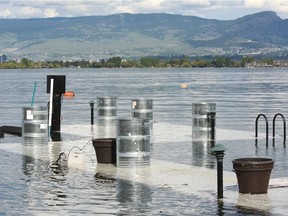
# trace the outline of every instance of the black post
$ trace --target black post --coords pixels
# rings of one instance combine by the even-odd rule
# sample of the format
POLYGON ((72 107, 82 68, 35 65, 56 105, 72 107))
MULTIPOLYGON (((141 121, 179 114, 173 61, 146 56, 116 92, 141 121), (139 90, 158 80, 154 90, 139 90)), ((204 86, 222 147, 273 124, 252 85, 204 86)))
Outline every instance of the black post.
POLYGON ((92 100, 90 101, 91 115, 91 125, 95 124, 94 123, 94 101, 92 100))
POLYGON ((218 199, 224 198, 223 197, 223 164, 224 152, 216 154, 217 164, 217 184, 218 186, 217 185, 218 191, 218 199))
POLYGON ((53 105, 52 118, 51 131, 50 133, 52 141, 61 141, 61 103, 62 95, 60 94, 53 94, 53 105))
MULTIPOLYGON (((47 75, 47 93, 53 92, 53 99, 52 117, 50 134, 52 141, 61 141, 61 133, 60 129, 61 121, 61 106, 62 94, 65 93, 66 79, 66 77, 62 75, 47 75), (53 91, 52 90, 50 85, 51 81, 52 78, 54 81, 53 87, 53 91)), ((51 112, 51 111, 52 110, 48 111, 51 112)))
POLYGON ((219 144, 216 144, 210 151, 216 156, 217 162, 217 189, 218 199, 222 199, 223 197, 223 164, 224 152, 226 149, 223 145, 219 144))
POLYGON ((207 114, 207 118, 208 124, 211 129, 211 136, 210 138, 214 140, 215 138, 215 124, 216 112, 208 112, 207 114))

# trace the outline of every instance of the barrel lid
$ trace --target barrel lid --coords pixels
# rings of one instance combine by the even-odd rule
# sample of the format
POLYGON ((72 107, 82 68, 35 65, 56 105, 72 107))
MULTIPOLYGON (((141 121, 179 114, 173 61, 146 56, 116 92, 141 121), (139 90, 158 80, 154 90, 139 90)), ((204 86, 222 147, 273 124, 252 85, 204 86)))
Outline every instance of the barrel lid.
POLYGON ((103 99, 101 98, 107 99, 112 98, 110 99, 117 98, 119 97, 115 96, 100 96, 96 98, 99 99, 103 99))

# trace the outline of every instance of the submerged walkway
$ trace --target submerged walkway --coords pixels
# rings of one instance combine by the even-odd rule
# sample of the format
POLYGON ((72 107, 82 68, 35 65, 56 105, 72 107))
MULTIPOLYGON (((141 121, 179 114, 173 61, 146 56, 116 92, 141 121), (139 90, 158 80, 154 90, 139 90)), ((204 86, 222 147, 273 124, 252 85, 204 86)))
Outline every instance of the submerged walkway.
MULTIPOLYGON (((191 127, 183 125, 175 127, 175 125, 163 124, 155 124, 153 129, 151 166, 143 168, 120 168, 110 164, 97 164, 93 147, 89 140, 96 137, 97 131, 96 126, 84 125, 63 125, 62 130, 63 142, 49 143, 47 147, 40 148, 27 147, 28 151, 24 151, 20 143, 5 143, 5 137, 0 145, 0 149, 7 151, 11 151, 17 154, 26 154, 31 157, 35 157, 52 162, 63 151, 67 153, 75 146, 81 147, 85 146, 84 150, 83 161, 70 161, 69 173, 76 173, 83 169, 88 170, 92 173, 101 175, 108 179, 115 181, 118 179, 127 180, 135 183, 144 184, 155 193, 164 190, 174 193, 199 197, 209 204, 217 202, 217 172, 215 167, 209 168, 199 166, 195 166, 189 162, 193 156, 191 148, 191 127), (167 154, 161 156, 160 153, 167 154), (186 151, 190 148, 190 152, 186 151), (176 162, 178 157, 179 162, 176 162)), ((252 209, 263 213, 267 212, 271 215, 287 215, 288 186, 288 179, 284 174, 283 177, 271 178, 267 194, 258 195, 240 194, 238 190, 236 174, 234 172, 225 170, 223 175, 224 187, 224 197, 221 201, 225 205, 230 204, 237 212, 237 208, 242 208, 252 209)), ((253 140, 253 132, 238 131, 217 129, 217 140, 220 142, 226 140, 243 142, 245 140, 253 140)), ((198 212, 201 207, 193 205, 192 199, 190 212, 198 212)), ((246 155, 246 151, 243 151, 242 155, 246 155)), ((163 206, 163 215, 166 209, 163 206)))
POLYGON ((5 133, 14 135, 18 136, 22 136, 22 129, 21 127, 11 126, 1 126, 0 129, 0 137, 4 137, 4 135, 5 133))

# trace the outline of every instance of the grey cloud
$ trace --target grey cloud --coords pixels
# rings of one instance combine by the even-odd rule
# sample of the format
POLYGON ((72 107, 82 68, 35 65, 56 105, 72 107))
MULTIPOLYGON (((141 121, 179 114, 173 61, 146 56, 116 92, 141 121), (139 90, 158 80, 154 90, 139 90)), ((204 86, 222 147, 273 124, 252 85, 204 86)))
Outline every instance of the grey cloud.
MULTIPOLYGON (((252 1, 254 0, 61 0, 13 0, 0 0, 0 18, 23 18, 40 17, 55 16, 68 17, 77 16, 106 15, 118 13, 170 13, 187 15, 200 16, 205 18, 226 19, 233 19, 238 18, 240 14, 245 15, 258 12, 250 8, 245 8, 245 2, 252 1), (31 13, 27 13, 27 7, 30 7, 31 13)), ((271 9, 282 15, 283 18, 288 18, 287 8, 280 5, 283 0, 275 0, 271 9)), ((268 7, 256 9, 259 11, 267 10, 268 7)))

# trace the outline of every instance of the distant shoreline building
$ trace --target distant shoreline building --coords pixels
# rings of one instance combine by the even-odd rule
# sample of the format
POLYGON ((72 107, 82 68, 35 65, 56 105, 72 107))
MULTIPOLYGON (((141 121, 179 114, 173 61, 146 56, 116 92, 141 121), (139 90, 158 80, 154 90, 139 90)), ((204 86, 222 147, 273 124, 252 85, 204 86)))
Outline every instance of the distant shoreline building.
POLYGON ((0 63, 3 63, 7 61, 7 56, 3 54, 0 54, 0 63))

